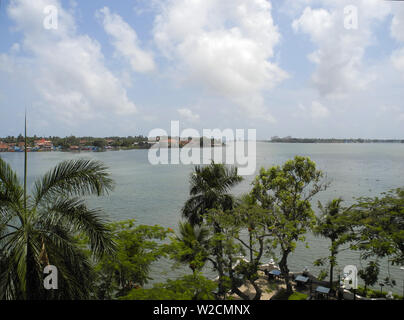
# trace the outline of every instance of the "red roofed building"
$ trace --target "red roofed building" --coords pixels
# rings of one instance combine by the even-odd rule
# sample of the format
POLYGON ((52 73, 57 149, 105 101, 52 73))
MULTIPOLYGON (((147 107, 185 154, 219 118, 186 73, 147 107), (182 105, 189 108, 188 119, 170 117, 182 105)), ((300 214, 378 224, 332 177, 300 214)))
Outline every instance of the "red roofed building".
POLYGON ((43 139, 39 139, 41 140, 37 140, 34 142, 36 147, 39 147, 41 149, 52 149, 53 145, 51 141, 43 139))
POLYGON ((4 152, 8 151, 8 144, 4 143, 0 141, 0 152, 4 152))

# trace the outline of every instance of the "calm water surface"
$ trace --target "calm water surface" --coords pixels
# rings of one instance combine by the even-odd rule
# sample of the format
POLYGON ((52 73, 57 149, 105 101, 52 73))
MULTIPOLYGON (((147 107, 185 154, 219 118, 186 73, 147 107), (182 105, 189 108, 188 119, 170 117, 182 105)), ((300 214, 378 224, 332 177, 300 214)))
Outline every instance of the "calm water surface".
MULTIPOLYGON (((118 220, 134 218, 141 224, 158 224, 175 229, 180 217, 180 209, 188 197, 189 188, 188 178, 193 166, 181 165, 165 165, 153 166, 148 163, 147 149, 97 153, 62 153, 58 152, 32 153, 28 155, 29 161, 28 184, 32 185, 34 180, 59 162, 68 159, 83 158, 94 158, 103 162, 109 167, 117 186, 110 196, 90 201, 91 205, 103 208, 111 220, 118 220)), ((326 175, 331 184, 329 188, 320 194, 313 201, 314 208, 318 200, 324 202, 340 196, 349 204, 355 197, 366 196, 373 196, 390 189, 404 186, 404 144, 274 144, 257 142, 257 172, 261 166, 268 167, 277 164, 281 164, 297 155, 309 156, 326 175)), ((314 274, 320 270, 312 265, 315 259, 327 256, 329 243, 326 239, 316 238, 308 233, 307 240, 310 246, 307 250, 304 244, 299 245, 295 252, 290 256, 289 263, 291 271, 301 271, 306 265, 314 274)), ((173 278, 190 271, 186 269, 172 270, 168 261, 159 261, 153 268, 154 281, 162 281, 167 277, 173 278)), ((397 281, 397 286, 390 290, 401 294, 404 278, 404 272, 395 266, 389 269, 383 264, 380 280, 389 274, 397 281)), ((21 175, 23 171, 23 153, 2 153, 0 156, 8 162, 21 175)), ((361 265, 357 253, 349 251, 340 252, 338 261, 339 265, 356 264, 360 269, 361 265)), ((237 195, 248 191, 254 176, 249 176, 232 191, 237 195)))

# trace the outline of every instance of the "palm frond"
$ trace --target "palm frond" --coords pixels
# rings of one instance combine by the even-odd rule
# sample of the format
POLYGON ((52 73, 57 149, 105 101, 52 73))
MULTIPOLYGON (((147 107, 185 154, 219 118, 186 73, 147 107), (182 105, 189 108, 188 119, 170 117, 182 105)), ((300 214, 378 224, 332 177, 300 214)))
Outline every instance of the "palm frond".
POLYGON ((64 226, 69 226, 70 230, 73 234, 82 233, 88 236, 91 248, 96 256, 100 257, 106 253, 113 253, 115 249, 115 245, 112 239, 112 235, 109 228, 106 225, 106 220, 104 220, 102 211, 98 209, 88 209, 83 199, 76 198, 68 199, 62 197, 54 200, 50 206, 48 206, 41 211, 39 221, 43 222, 45 231, 52 228, 64 226))
POLYGON ((0 158, 0 210, 2 207, 6 207, 12 204, 14 205, 22 205, 23 191, 16 174, 12 169, 10 165, 6 163, 3 159, 0 158))
POLYGON ((91 291, 91 285, 93 276, 92 271, 92 266, 87 257, 77 244, 77 240, 72 235, 70 229, 59 225, 52 226, 54 227, 49 226, 41 232, 43 239, 44 245, 47 249, 50 263, 58 268, 58 288, 57 292, 42 292, 45 299, 88 299, 91 291))
POLYGON ((232 187, 241 182, 243 178, 237 174, 237 167, 229 167, 222 164, 216 164, 213 162, 207 166, 195 166, 194 171, 190 177, 190 197, 182 209, 182 215, 187 218, 190 223, 194 225, 202 223, 204 217, 203 216, 207 210, 217 208, 228 210, 233 207, 235 200, 228 192, 232 187))
POLYGON ((100 196, 107 193, 113 189, 113 181, 110 177, 106 167, 99 161, 82 159, 72 160, 62 162, 53 169, 44 175, 40 180, 36 181, 34 188, 34 205, 38 206, 42 200, 62 194, 78 196, 95 195, 100 196))

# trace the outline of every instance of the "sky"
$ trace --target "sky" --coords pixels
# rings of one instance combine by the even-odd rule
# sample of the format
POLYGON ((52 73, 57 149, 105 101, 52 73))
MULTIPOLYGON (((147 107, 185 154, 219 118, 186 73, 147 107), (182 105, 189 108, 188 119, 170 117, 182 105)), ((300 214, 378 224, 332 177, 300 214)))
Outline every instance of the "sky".
POLYGON ((0 136, 17 135, 23 131, 24 113, 27 109, 28 134, 42 136, 122 136, 147 135, 154 128, 169 130, 171 121, 179 120, 181 129, 256 129, 259 140, 279 136, 334 138, 361 138, 404 139, 404 1, 362 0, 79 0, 2 0, 0 8, 0 136))

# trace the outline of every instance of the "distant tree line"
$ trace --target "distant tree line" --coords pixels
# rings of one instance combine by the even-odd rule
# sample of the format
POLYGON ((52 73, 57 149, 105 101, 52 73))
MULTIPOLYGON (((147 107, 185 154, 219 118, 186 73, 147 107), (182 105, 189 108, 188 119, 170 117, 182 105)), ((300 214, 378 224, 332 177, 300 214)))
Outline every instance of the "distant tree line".
MULTIPOLYGON (((71 146, 93 146, 103 148, 106 146, 110 146, 116 148, 130 148, 135 144, 141 147, 147 145, 148 138, 141 135, 137 136, 119 137, 118 136, 101 138, 88 136, 80 137, 73 136, 73 135, 61 138, 57 136, 50 136, 46 137, 33 135, 32 137, 27 137, 27 144, 29 147, 33 147, 36 140, 44 139, 51 141, 54 146, 63 149, 67 149, 71 146)), ((15 143, 24 142, 24 138, 21 134, 16 137, 12 136, 8 136, 0 139, 0 141, 7 143, 15 143)))
POLYGON ((268 142, 277 143, 404 143, 404 140, 396 139, 366 139, 356 138, 358 139, 352 138, 345 139, 327 138, 303 138, 283 137, 283 138, 275 136, 271 138, 268 142))

